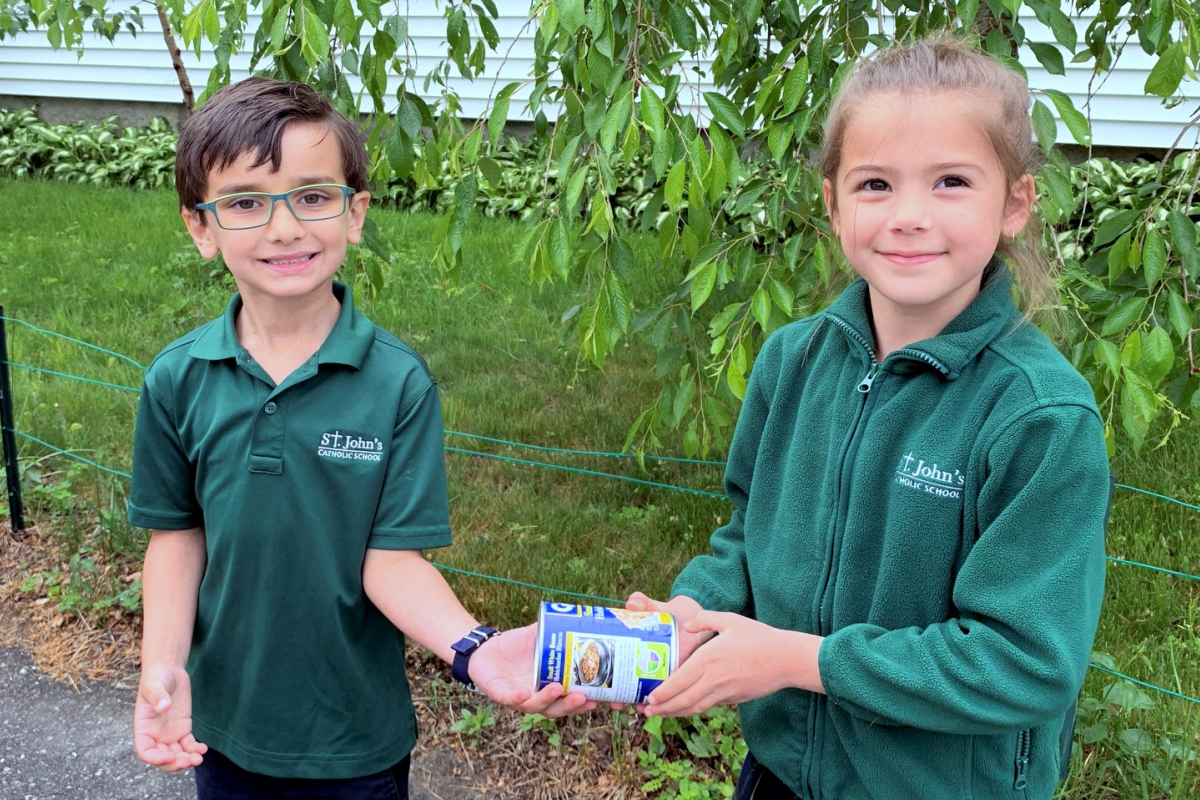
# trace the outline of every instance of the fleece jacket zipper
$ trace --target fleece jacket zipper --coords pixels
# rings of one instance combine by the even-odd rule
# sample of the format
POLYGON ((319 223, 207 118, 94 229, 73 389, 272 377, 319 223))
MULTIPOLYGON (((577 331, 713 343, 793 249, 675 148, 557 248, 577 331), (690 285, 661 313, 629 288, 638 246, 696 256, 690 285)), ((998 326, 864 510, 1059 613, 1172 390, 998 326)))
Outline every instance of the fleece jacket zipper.
MULTIPOLYGON (((862 348, 868 359, 868 370, 855 388, 859 403, 857 413, 851 425, 847 441, 841 454, 838 472, 838 506, 828 539, 829 544, 822 585, 815 611, 815 634, 825 636, 832 632, 834 596, 841 545, 848 510, 850 482, 860 440, 876 396, 870 392, 882 369, 871 342, 860 334, 845 320, 831 314, 827 317, 862 348)), ((817 694, 810 705, 809 716, 808 789, 813 800, 820 800, 821 761, 820 756, 823 741, 825 708, 828 698, 822 694, 817 694)), ((949 368, 930 355, 920 350, 906 348, 892 352, 884 361, 906 358, 920 361, 945 375, 949 373, 949 368)))
POLYGON ((1030 759, 1031 731, 1023 731, 1018 734, 1017 745, 1014 767, 1014 782, 1013 787, 1016 791, 1025 789, 1027 784, 1027 772, 1030 759))
MULTIPOLYGON (((862 429, 865 425, 874 396, 870 392, 880 370, 872 344, 840 318, 830 315, 830 319, 847 333, 866 352, 868 363, 867 372, 855 388, 855 398, 858 408, 839 460, 837 508, 829 533, 827 555, 821 587, 814 610, 814 630, 817 635, 826 636, 832 623, 833 597, 845 518, 849 499, 849 483, 862 429)), ((810 704, 809 721, 808 787, 812 800, 821 800, 821 753, 823 740, 826 697, 818 693, 810 704)))

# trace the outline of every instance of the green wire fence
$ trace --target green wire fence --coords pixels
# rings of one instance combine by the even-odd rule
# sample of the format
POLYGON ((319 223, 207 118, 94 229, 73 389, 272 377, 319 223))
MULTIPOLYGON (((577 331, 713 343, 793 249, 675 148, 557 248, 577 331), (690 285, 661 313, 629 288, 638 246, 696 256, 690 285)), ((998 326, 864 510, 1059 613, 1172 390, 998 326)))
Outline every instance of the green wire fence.
MULTIPOLYGON (((470 456, 496 459, 504 462, 622 481, 664 490, 683 492, 714 499, 727 499, 724 494, 636 478, 624 475, 496 454, 484 451, 447 446, 446 451, 470 456)), ((674 457, 548 447, 446 429, 444 435, 471 439, 512 448, 564 455, 618 459, 631 459, 723 467, 725 462, 674 457)), ((622 606, 622 600, 539 585, 509 578, 471 571, 432 562, 434 566, 443 571, 530 589, 552 595, 571 597, 622 606)), ((47 449, 52 453, 70 458, 117 477, 128 479, 132 477, 129 473, 113 469, 44 441, 13 427, 4 426, 4 430, 47 449)), ((27 322, 0 314, 0 324, 12 321, 38 333, 62 339, 120 359, 145 372, 147 368, 128 356, 66 335, 40 328, 27 322)), ((139 388, 101 381, 7 360, 0 353, 0 364, 28 371, 138 394, 139 388)), ((1200 705, 1200 700, 1182 693, 1147 683, 1101 665, 1090 663, 1091 668, 1181 700, 1200 705)), ((1109 556, 1105 557, 1111 563, 1137 567, 1193 581, 1200 581, 1200 576, 1166 568, 1109 556)), ((1176 504, 1200 512, 1200 505, 1124 484, 1115 484, 1116 488, 1142 494, 1176 504)))

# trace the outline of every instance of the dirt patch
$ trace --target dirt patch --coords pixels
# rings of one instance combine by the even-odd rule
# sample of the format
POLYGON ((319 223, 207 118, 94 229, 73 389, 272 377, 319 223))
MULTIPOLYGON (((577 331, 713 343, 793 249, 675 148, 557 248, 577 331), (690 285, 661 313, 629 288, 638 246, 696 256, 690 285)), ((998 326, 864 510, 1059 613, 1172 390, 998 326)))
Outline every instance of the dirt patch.
MULTIPOLYGON (((449 682, 449 669, 423 650, 412 648, 408 655, 408 669, 421 735, 412 766, 413 799, 470 800, 483 797, 504 800, 563 800, 585 797, 601 800, 630 800, 644 796, 639 787, 643 779, 635 765, 631 740, 642 735, 640 726, 625 733, 606 710, 556 722, 529 720, 524 715, 491 705, 483 695, 470 694, 449 682), (472 736, 450 731, 465 709, 471 712, 490 707, 492 721, 472 736)), ((59 610, 55 599, 30 589, 30 578, 55 566, 65 567, 49 533, 31 526, 20 541, 13 539, 7 520, 0 520, 0 645, 27 651, 39 672, 76 687, 100 681, 129 693, 136 685, 139 662, 140 615, 117 609, 108 611, 102 623, 59 610)))

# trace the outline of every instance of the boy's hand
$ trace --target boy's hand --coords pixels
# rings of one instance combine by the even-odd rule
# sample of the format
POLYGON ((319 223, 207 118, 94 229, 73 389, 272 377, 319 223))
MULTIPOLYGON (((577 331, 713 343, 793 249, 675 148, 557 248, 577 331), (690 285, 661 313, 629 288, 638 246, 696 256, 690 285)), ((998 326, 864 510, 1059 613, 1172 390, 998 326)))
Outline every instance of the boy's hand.
POLYGON ((136 752, 140 760, 166 771, 176 771, 199 765, 207 749, 206 745, 196 741, 192 734, 190 680, 183 667, 156 663, 143 669, 134 714, 134 736, 136 752))
POLYGON ((468 670, 472 681, 495 702, 525 713, 536 713, 552 718, 587 711, 595 707, 598 703, 586 699, 581 692, 573 692, 564 697, 561 684, 552 684, 534 693, 531 688, 534 684, 534 651, 537 634, 536 624, 508 631, 487 641, 476 650, 470 661, 468 670))
POLYGON ((752 619, 732 613, 701 611, 685 624, 689 632, 709 631, 720 634, 651 693, 643 711, 649 716, 689 716, 700 713, 715 705, 738 703, 759 698, 784 688, 794 687, 816 692, 824 692, 819 673, 818 654, 823 637, 778 629, 752 619))

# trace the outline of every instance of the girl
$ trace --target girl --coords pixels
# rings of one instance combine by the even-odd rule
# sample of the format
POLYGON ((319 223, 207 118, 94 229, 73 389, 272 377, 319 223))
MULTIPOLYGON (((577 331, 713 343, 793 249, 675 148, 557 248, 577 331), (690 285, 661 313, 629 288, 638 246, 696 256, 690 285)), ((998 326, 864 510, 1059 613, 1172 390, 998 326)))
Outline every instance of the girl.
POLYGON ((1089 385, 1012 303, 1013 281, 1033 307, 1053 291, 1046 262, 1037 252, 1038 231, 1021 238, 1036 199, 1027 85, 1019 74, 949 38, 886 49, 858 66, 831 107, 821 159, 825 205, 847 260, 860 277, 826 311, 781 329, 767 341, 757 359, 729 454, 725 482, 736 511, 712 537, 712 554, 695 558, 677 578, 668 604, 635 593, 628 606, 674 611, 685 624, 685 655, 713 634, 649 699, 648 715, 691 715, 721 703, 737 703, 749 749, 736 797, 853 800, 1051 798, 1060 766, 1059 735, 1084 678, 1103 593, 1108 469, 1101 421, 1089 385))

